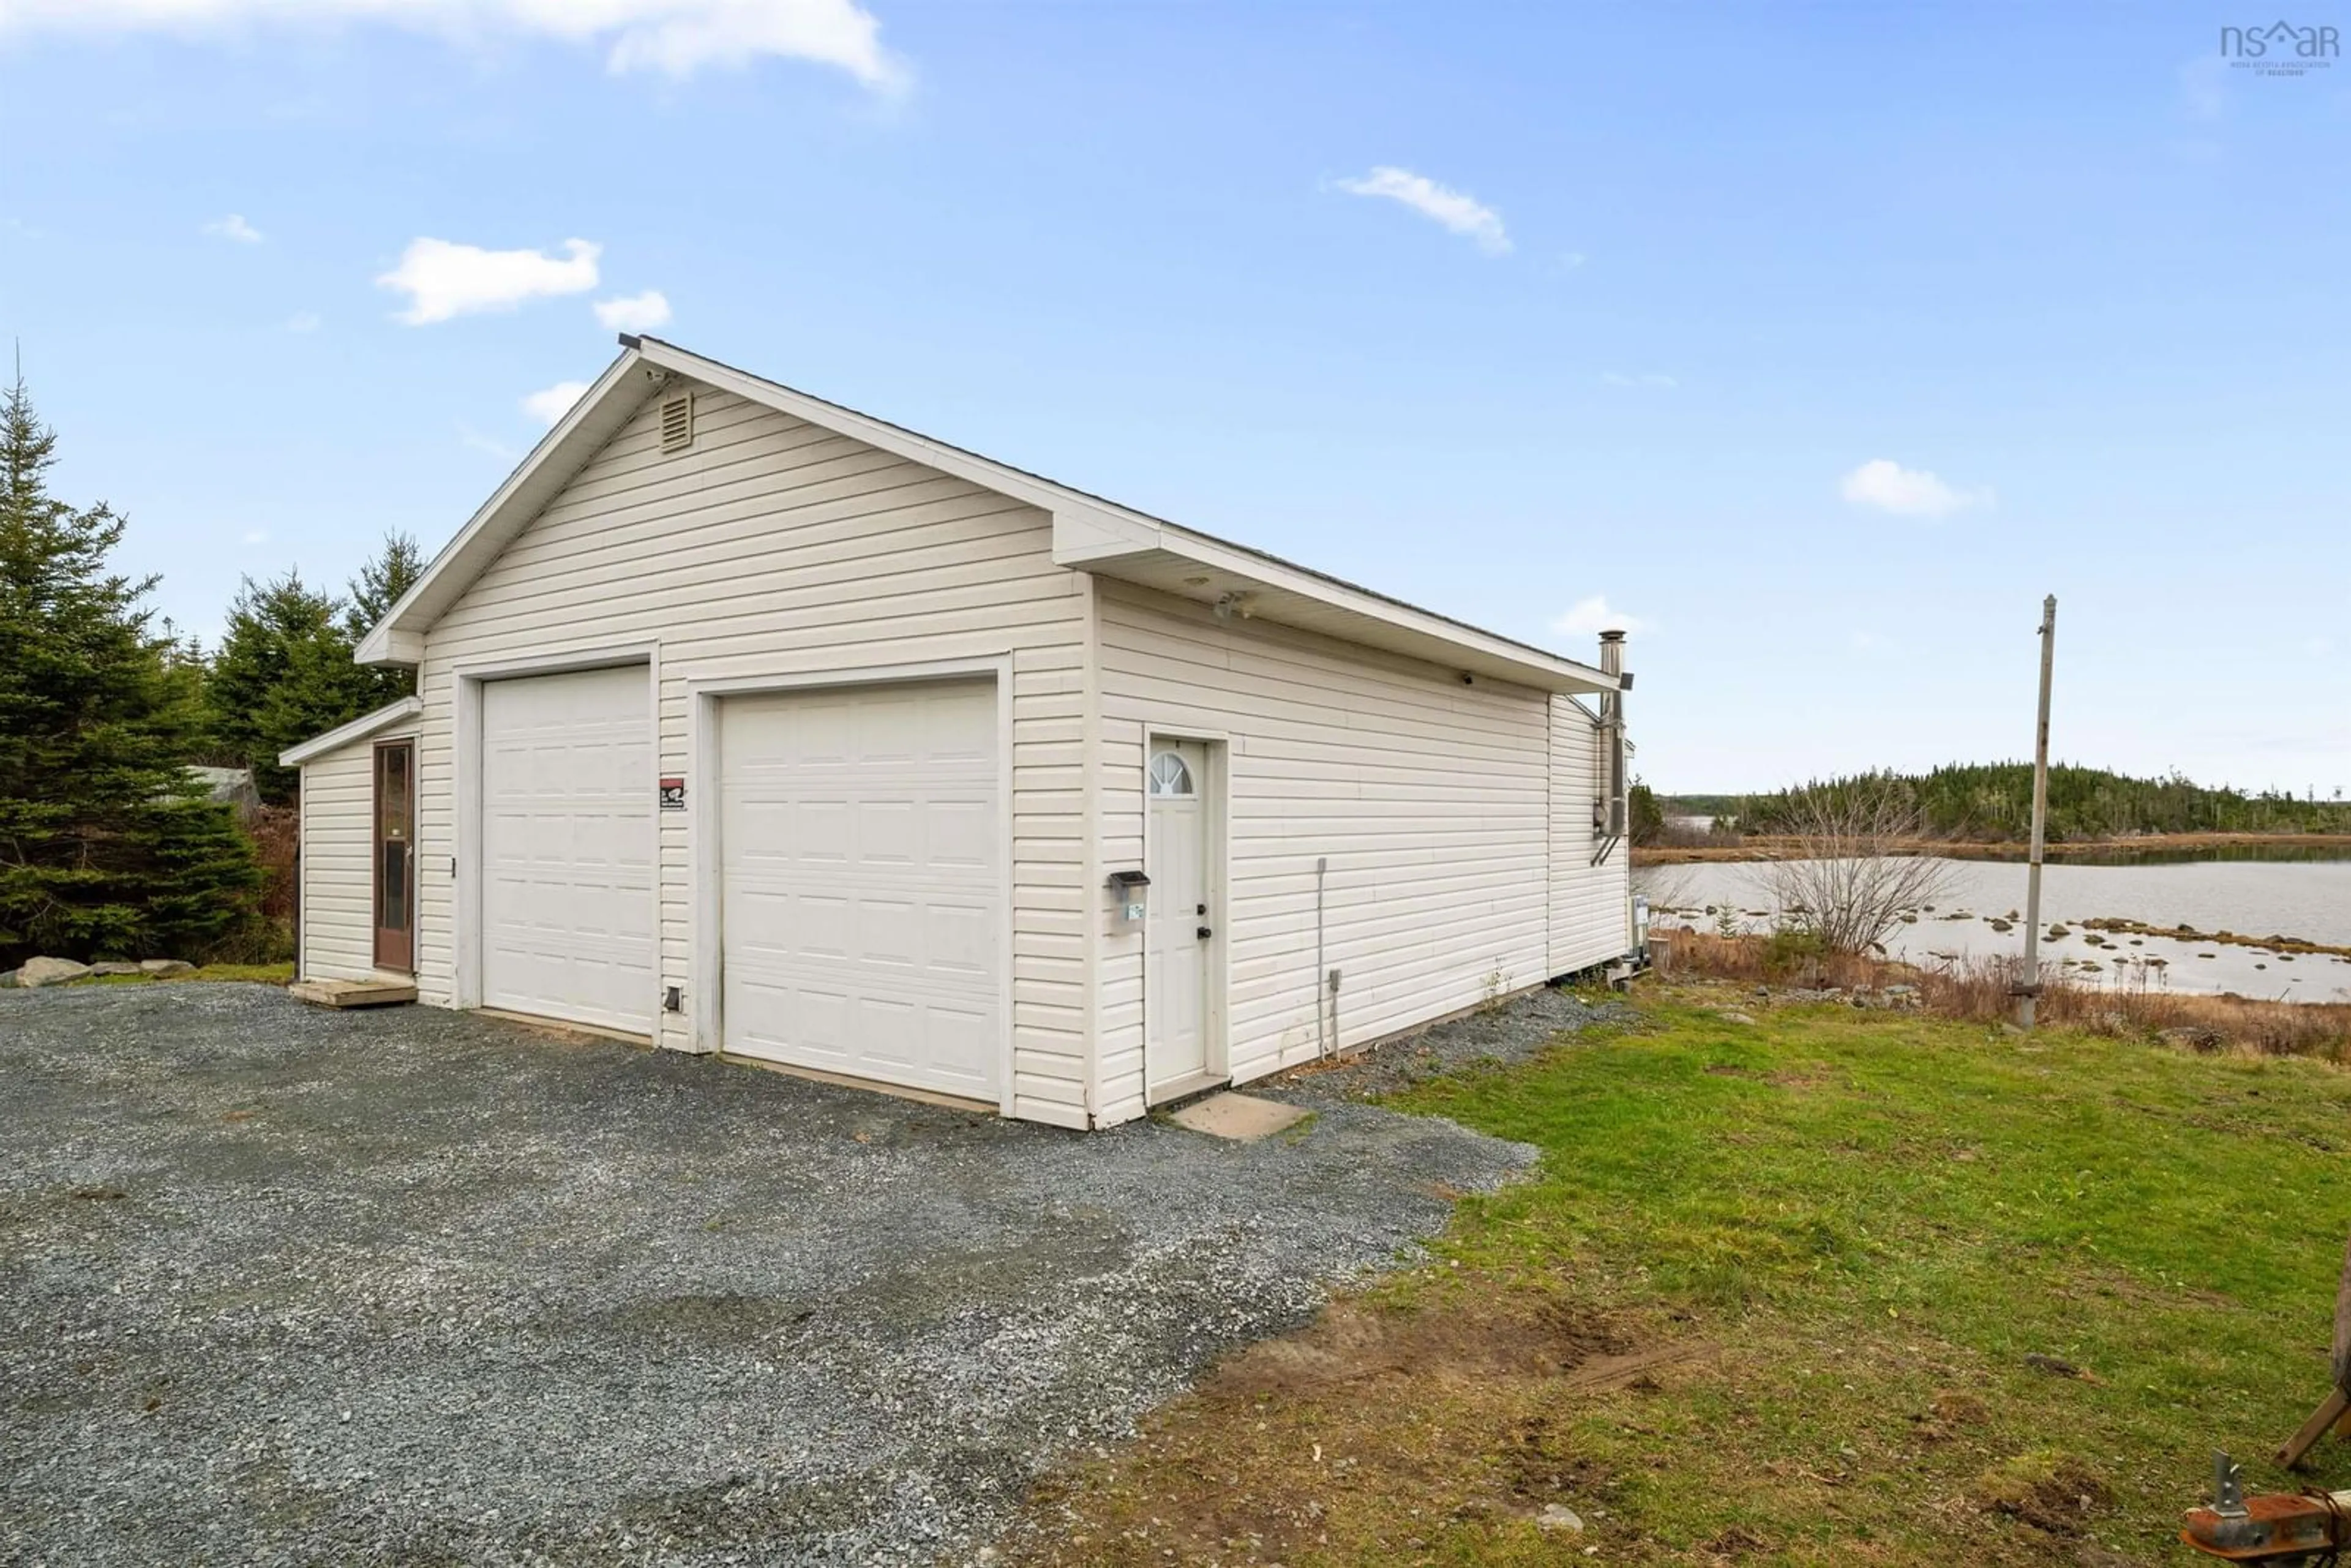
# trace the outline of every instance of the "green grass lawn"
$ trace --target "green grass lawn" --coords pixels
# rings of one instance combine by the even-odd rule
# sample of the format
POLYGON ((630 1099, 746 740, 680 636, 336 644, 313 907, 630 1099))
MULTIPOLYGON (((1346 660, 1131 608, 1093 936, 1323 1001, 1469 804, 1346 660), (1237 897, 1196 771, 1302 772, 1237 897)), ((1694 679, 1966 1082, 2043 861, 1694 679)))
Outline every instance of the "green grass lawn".
MULTIPOLYGON (((1828 1007, 1763 1010, 1731 990, 1652 995, 1642 1026, 1573 1039, 1531 1065, 1421 1088, 1402 1103, 1543 1149, 1537 1179, 1464 1204, 1433 1268, 1401 1274, 1299 1336, 1245 1354, 1154 1420, 1135 1446, 1051 1483, 1039 1500, 1081 1544, 1032 1547, 1039 1561, 1408 1562, 2168 1563, 2199 1561, 2173 1542, 2180 1510, 2199 1500, 2214 1446, 2236 1452, 2255 1486, 2288 1485, 2265 1458, 2320 1399, 2351 1197, 2351 1071, 2304 1060, 2207 1056, 2072 1034, 2018 1038, 1978 1027, 1828 1007), (1575 1510, 1583 1531, 1544 1533, 1533 1521, 1547 1503, 1575 1510)), ((2351 1487, 2351 1445, 2327 1442, 2306 1479, 2351 1487)))
POLYGON ((187 973, 159 977, 141 975, 89 976, 68 984, 78 985, 115 985, 171 984, 193 981, 222 981, 287 985, 294 979, 295 967, 291 960, 262 964, 215 963, 204 965, 187 973))

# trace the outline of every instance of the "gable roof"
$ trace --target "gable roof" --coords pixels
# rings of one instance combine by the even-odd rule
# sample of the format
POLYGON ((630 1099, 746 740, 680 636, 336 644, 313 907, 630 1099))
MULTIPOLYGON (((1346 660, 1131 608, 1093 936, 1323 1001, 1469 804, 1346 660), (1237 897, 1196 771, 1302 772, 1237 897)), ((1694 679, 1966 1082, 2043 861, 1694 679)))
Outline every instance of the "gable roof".
POLYGON ((650 338, 622 335, 621 354, 476 512, 358 647, 362 664, 413 664, 423 657, 423 633, 645 402, 674 377, 691 379, 1045 510, 1053 520, 1052 556, 1057 564, 1140 584, 1258 619, 1299 626, 1463 671, 1554 692, 1592 693, 1618 689, 1619 680, 1598 669, 1287 561, 1174 524, 650 338))

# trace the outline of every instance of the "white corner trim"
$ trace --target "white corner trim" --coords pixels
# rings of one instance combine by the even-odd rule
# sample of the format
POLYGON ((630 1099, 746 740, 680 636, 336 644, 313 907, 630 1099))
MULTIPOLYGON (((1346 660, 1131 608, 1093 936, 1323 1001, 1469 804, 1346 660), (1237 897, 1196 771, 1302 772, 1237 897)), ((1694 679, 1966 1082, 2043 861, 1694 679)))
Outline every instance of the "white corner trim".
POLYGON ((419 716, 423 706, 420 696, 411 695, 281 752, 277 761, 280 767, 297 768, 313 759, 365 738, 402 721, 419 716))

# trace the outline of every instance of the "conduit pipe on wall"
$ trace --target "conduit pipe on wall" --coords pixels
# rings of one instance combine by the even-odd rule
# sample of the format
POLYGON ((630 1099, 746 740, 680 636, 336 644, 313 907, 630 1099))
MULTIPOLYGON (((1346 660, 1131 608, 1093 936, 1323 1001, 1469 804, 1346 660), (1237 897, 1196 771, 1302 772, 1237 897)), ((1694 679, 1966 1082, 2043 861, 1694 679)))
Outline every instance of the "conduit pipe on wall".
POLYGON ((1321 987, 1321 977, 1324 972, 1325 945, 1325 903, 1324 893, 1328 862, 1326 857, 1318 857, 1316 871, 1315 916, 1316 920, 1316 983, 1318 1059, 1326 1059, 1331 1053, 1332 1044, 1325 1020, 1325 1009, 1321 987))

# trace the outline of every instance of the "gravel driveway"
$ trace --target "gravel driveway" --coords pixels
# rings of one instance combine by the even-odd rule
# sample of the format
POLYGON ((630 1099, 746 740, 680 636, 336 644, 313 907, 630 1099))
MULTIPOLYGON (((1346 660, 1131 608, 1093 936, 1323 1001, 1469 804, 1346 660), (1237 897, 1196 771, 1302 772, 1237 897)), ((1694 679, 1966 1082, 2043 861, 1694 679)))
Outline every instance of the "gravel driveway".
POLYGON ((1223 1349, 1301 1322, 1332 1285, 1387 1263, 1446 1222, 1448 1191, 1490 1188, 1532 1155, 1440 1122, 1332 1102, 1299 1134, 1239 1147, 1151 1122, 1083 1136, 433 1009, 318 1012, 267 987, 180 984, 0 992, 0 1561, 37 1563, 925 1563, 969 1555, 1056 1456, 1112 1439, 1223 1349))

